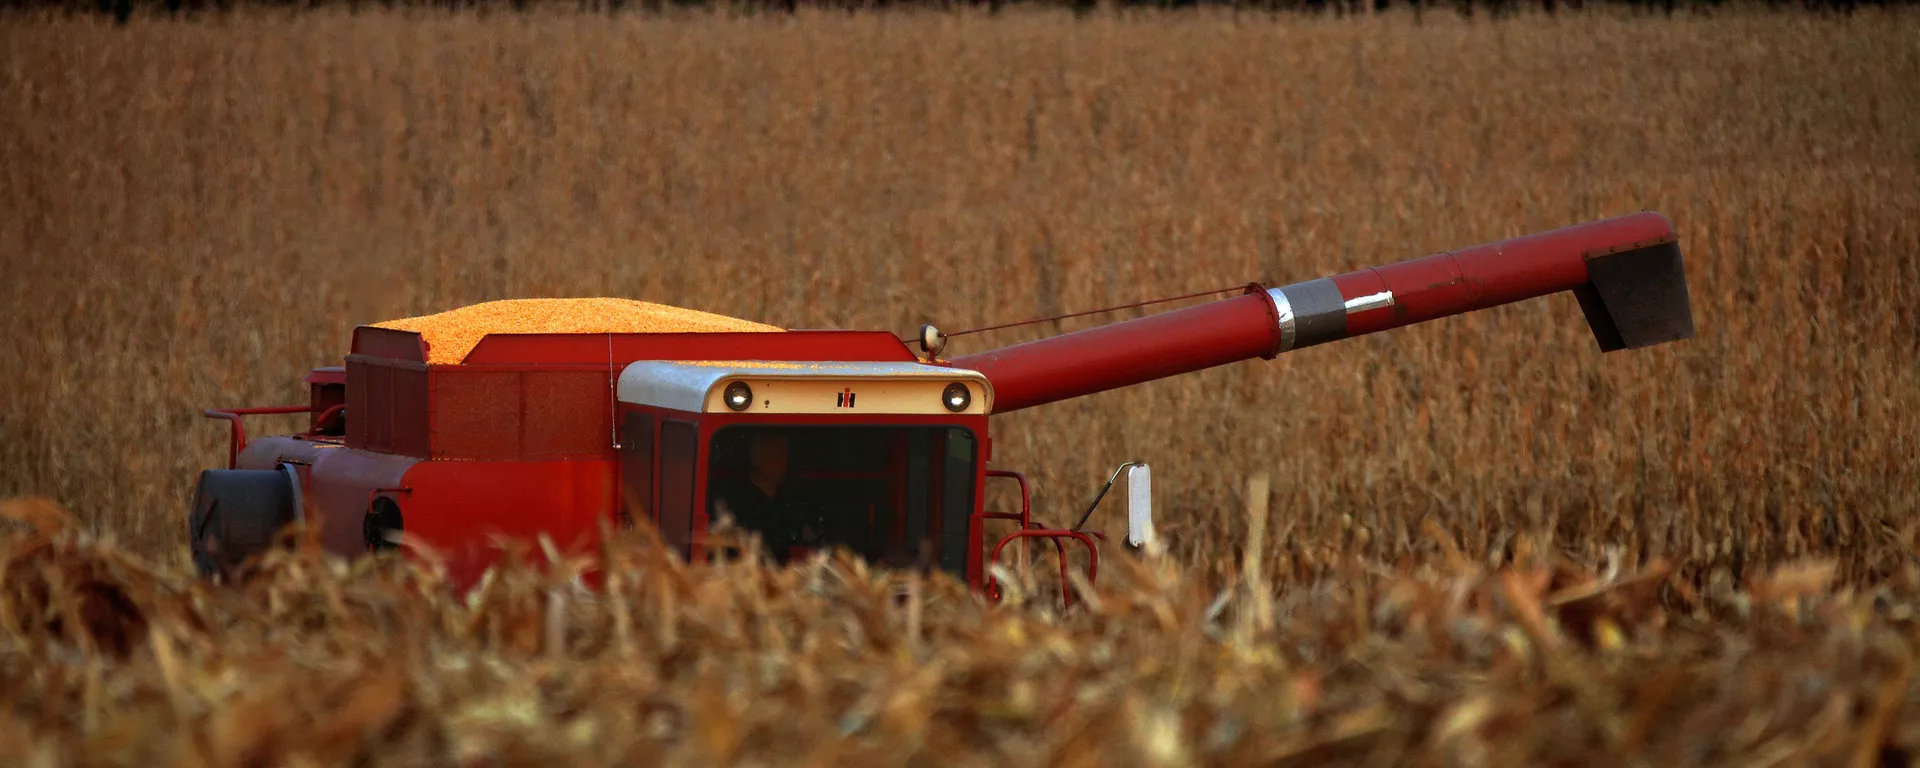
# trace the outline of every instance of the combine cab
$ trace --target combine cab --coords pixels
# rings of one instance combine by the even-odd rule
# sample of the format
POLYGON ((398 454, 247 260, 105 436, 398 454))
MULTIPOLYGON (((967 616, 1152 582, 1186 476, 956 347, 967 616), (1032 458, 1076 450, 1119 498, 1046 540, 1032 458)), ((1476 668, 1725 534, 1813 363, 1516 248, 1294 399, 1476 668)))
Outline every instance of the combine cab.
MULTIPOLYGON (((420 332, 374 325, 357 328, 344 366, 311 371, 306 406, 207 411, 232 423, 230 467, 202 473, 188 522, 194 555, 205 575, 232 575, 286 523, 309 520, 332 552, 353 556, 416 540, 447 556, 455 583, 469 584, 493 561, 497 536, 531 540, 544 533, 565 550, 592 547, 605 526, 653 525, 669 547, 692 561, 715 556, 707 534, 722 515, 757 533, 777 561, 838 547, 880 564, 935 566, 997 595, 988 565, 1016 542, 1053 544, 1065 579, 1068 548, 1085 549, 1093 578, 1106 535, 1034 520, 1020 474, 991 467, 990 415, 1564 291, 1574 291, 1601 350, 1612 351, 1689 338, 1693 325, 1679 249, 1669 222, 1657 213, 1641 213, 1281 287, 1250 286, 1241 296, 964 357, 943 359, 944 336, 924 328, 918 354, 890 333, 860 331, 487 333, 455 359, 420 332), (248 414, 309 413, 305 432, 248 441, 241 422, 248 414), (1018 485, 1022 509, 994 513, 981 505, 988 481, 1018 485)), ((1127 522, 1126 545, 1152 545, 1148 469, 1130 462, 1114 473, 1127 522)))

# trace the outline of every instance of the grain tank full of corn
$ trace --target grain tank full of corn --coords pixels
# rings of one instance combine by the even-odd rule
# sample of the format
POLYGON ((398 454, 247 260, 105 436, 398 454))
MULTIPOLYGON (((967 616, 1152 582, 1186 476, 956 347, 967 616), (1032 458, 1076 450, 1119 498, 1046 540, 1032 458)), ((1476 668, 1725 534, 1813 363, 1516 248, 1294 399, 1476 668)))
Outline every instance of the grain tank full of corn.
POLYGON ((564 551, 594 547, 603 531, 650 525, 667 547, 692 561, 724 554, 713 531, 723 518, 757 535, 768 555, 783 560, 828 547, 879 563, 938 568, 996 595, 992 564, 1014 544, 1043 544, 1048 552, 1082 551, 1092 579, 1103 548, 1154 547, 1147 466, 1124 463, 1099 496, 1123 508, 1124 530, 1088 531, 1080 509, 1043 524, 1028 506, 1024 477, 992 463, 991 415, 1571 290, 1602 352, 1636 348, 1692 337, 1693 322, 1680 250, 1671 223, 1658 213, 1643 212, 1282 286, 1249 285, 1242 295, 998 349, 947 358, 947 336, 923 327, 916 349, 888 331, 790 330, 678 308, 618 299, 505 300, 356 328, 344 364, 310 371, 306 405, 207 411, 231 424, 229 465, 200 475, 187 523, 195 559, 206 575, 234 576, 288 524, 304 521, 334 553, 357 555, 415 542, 437 554, 456 583, 470 583, 497 557, 499 539, 548 540, 564 551), (243 418, 264 413, 306 413, 306 428, 297 433, 247 440, 243 418), (1021 508, 992 511, 982 505, 989 482, 1019 487, 1021 508))

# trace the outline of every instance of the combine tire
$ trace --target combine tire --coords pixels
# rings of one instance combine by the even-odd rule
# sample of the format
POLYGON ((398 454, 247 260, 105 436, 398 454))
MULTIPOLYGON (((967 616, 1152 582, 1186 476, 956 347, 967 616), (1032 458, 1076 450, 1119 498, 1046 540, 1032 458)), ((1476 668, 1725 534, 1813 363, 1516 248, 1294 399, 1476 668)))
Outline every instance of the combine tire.
POLYGON ((189 520, 189 535, 194 562, 203 578, 222 574, 232 581, 240 576, 241 566, 251 557, 267 550, 282 527, 294 521, 297 507, 297 489, 289 473, 277 470, 207 470, 202 472, 196 487, 189 520))

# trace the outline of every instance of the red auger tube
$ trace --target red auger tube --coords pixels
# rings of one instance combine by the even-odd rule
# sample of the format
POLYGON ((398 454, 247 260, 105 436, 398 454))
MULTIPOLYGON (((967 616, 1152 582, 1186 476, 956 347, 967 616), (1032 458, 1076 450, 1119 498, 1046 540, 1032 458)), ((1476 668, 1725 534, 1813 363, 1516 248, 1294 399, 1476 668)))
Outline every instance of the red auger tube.
POLYGON ((1269 358, 1287 351, 1570 290, 1575 292, 1602 351, 1642 347, 1692 337, 1693 323, 1683 267, 1673 226, 1661 213, 1642 212, 1251 293, 1231 299, 1071 333, 954 359, 953 365, 982 372, 994 384, 996 414, 1254 358, 1269 358))

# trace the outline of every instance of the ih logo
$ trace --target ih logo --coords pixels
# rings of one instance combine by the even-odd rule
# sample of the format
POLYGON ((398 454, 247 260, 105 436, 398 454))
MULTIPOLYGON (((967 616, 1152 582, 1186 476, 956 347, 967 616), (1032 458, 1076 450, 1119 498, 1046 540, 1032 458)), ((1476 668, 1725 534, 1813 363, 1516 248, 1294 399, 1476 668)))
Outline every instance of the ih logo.
POLYGON ((856 393, 852 392, 849 387, 837 395, 836 407, 853 408, 855 404, 856 393))

